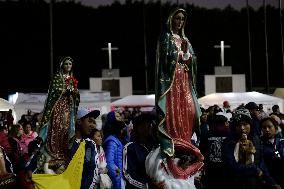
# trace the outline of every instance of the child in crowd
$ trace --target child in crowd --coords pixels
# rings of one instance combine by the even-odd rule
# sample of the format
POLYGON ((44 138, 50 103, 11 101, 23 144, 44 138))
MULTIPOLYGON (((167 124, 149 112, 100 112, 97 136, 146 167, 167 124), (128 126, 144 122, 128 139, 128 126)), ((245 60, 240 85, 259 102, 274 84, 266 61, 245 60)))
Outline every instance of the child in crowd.
POLYGON ((107 174, 108 171, 106 167, 107 166, 105 154, 104 150, 102 146, 102 137, 103 139, 102 133, 101 131, 95 128, 93 128, 91 134, 91 138, 95 144, 97 148, 98 158, 98 169, 99 179, 97 185, 101 188, 108 189, 106 188, 111 188, 112 184, 112 183, 108 175, 107 174), (108 178, 105 179, 105 176, 106 177, 108 178), (103 176, 104 178, 102 178, 103 176))
POLYGON ((284 167, 284 139, 279 137, 279 135, 277 135, 278 128, 278 124, 275 119, 270 116, 261 120, 260 125, 261 123, 261 128, 263 135, 261 139, 263 143, 263 155, 265 163, 271 175, 281 187, 282 189, 284 186, 284 175, 283 171, 284 167))

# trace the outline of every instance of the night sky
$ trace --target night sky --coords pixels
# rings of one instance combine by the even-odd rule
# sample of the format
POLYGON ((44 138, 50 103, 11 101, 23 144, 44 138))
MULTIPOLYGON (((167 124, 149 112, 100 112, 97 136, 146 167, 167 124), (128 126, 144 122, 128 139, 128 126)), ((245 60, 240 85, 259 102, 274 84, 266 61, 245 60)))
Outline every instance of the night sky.
MULTIPOLYGON (((158 0, 153 0, 147 5, 146 24, 145 30, 146 34, 146 46, 148 67, 145 68, 145 60, 142 17, 142 2, 136 4, 136 0, 120 0, 121 5, 117 4, 113 6, 96 6, 101 5, 112 4, 115 0, 54 0, 58 5, 54 6, 53 49, 53 72, 55 72, 59 58, 64 55, 70 55, 76 62, 74 72, 80 82, 80 89, 89 89, 89 77, 101 77, 101 70, 108 67, 108 58, 106 52, 102 52, 101 48, 106 46, 108 42, 112 42, 113 46, 119 47, 119 53, 113 52, 113 68, 119 68, 121 77, 133 76, 133 90, 135 94, 154 91, 154 82, 149 81, 154 78, 156 41, 168 10, 172 6, 176 6, 177 0, 172 0, 171 4, 164 4, 167 0, 162 0, 162 7, 158 0), (119 22, 124 19, 129 19, 129 15, 133 15, 136 22, 131 22, 131 30, 128 29, 130 22, 119 22), (148 90, 145 90, 145 79, 148 83, 148 90), (130 73, 129 67, 135 64, 130 73), (145 69, 148 74, 146 80, 145 69), (129 49, 129 44, 134 47, 129 49)), ((1 62, 1 70, 13 70, 16 64, 20 72, 15 75, 15 80, 7 80, 5 76, 0 77, 0 96, 6 98, 8 93, 19 92, 47 92, 50 75, 50 44, 49 9, 48 0, 42 1, 8 1, 0 1, 0 17, 5 18, 1 24, 0 38, 1 62), (40 60, 40 70, 44 70, 44 74, 39 71, 34 71, 38 66, 40 60)), ((199 61, 198 68, 198 88, 200 96, 204 94, 204 74, 213 74, 214 66, 220 64, 220 54, 218 50, 214 50, 213 46, 220 43, 220 39, 232 47, 225 50, 225 65, 233 66, 233 73, 249 75, 248 64, 246 10, 238 11, 234 10, 246 6, 246 0, 198 0, 191 1, 186 2, 194 4, 188 6, 191 16, 187 32, 195 49, 199 61), (222 9, 229 4, 234 8, 222 9), (201 6, 206 8, 202 9, 195 6, 201 6), (217 7, 221 9, 209 9, 217 7)), ((284 79, 284 74, 281 51, 281 42, 279 33, 278 6, 279 0, 266 0, 267 4, 274 6, 267 8, 268 14, 268 34, 269 68, 266 69, 264 42, 263 11, 257 8, 262 6, 263 0, 249 0, 249 4, 258 10, 251 10, 252 60, 252 69, 262 70, 252 73, 252 84, 247 83, 247 87, 260 90, 266 87, 272 89, 283 85, 284 79), (266 76, 268 70, 274 74, 269 74, 268 83, 266 76)), ((180 6, 187 1, 178 0, 180 6)))
MULTIPOLYGON (((214 8, 218 7, 219 8, 223 8, 227 6, 229 4, 236 9, 239 9, 246 6, 246 0, 160 0, 163 2, 170 1, 174 3, 175 3, 179 2, 180 4, 185 3, 191 3, 197 6, 199 6, 209 8, 214 8)), ((96 7, 100 5, 108 5, 114 2, 114 0, 77 0, 79 1, 83 2, 81 3, 83 4, 96 7)), ((263 1, 261 0, 250 0, 248 1, 250 6, 256 8, 260 7, 263 3, 263 1)), ((279 0, 266 0, 266 4, 269 5, 271 5, 277 7, 279 6, 279 0)), ((124 0, 118 0, 122 3, 124 3, 126 1, 124 0)), ((158 0, 154 0, 152 1, 156 1, 158 0)), ((148 0, 144 0, 146 1, 148 0)))

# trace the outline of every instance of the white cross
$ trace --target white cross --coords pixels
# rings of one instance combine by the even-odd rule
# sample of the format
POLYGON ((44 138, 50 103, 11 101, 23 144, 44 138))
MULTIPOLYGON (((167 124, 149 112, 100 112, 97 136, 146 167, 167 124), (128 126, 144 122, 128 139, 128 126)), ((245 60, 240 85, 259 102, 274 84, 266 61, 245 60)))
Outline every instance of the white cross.
POLYGON ((116 47, 111 47, 111 43, 108 43, 108 47, 106 48, 102 48, 102 50, 108 50, 109 60, 109 69, 112 69, 112 60, 111 51, 114 50, 118 50, 118 48, 116 47))
POLYGON ((221 65, 224 66, 224 48, 230 48, 230 45, 224 45, 224 41, 222 41, 221 40, 220 45, 214 45, 214 48, 221 48, 221 65))

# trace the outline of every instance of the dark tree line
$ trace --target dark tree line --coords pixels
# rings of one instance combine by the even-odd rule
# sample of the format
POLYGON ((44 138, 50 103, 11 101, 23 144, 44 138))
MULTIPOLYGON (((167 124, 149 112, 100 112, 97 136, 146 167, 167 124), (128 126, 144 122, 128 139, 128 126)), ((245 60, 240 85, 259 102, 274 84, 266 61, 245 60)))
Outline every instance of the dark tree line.
MULTIPOLYGON (((109 6, 102 6, 95 8, 84 6, 75 1, 53 3, 53 46, 54 62, 53 67, 55 72, 58 67, 60 57, 66 55, 73 57, 75 61, 75 74, 79 81, 79 88, 89 89, 89 77, 101 77, 101 70, 108 67, 108 56, 106 51, 102 51, 101 47, 106 47, 109 41, 120 50, 112 52, 113 68, 120 68, 120 76, 132 76, 134 93, 145 94, 145 69, 148 74, 148 92, 154 92, 154 76, 157 39, 165 23, 169 12, 176 4, 153 2, 149 2, 145 4, 141 1, 133 1, 129 0, 124 4, 116 2, 109 6), (145 56, 148 67, 145 66, 145 56)), ((225 50, 225 65, 231 65, 234 74, 246 74, 247 88, 263 90, 266 86, 266 62, 264 30, 264 8, 255 9, 249 8, 250 19, 251 39, 252 86, 249 86, 249 56, 248 41, 247 12, 245 8, 239 11, 229 6, 224 9, 205 9, 188 4, 180 6, 187 10, 188 16, 186 34, 189 38, 198 57, 198 88, 199 96, 204 95, 204 74, 213 74, 215 66, 220 65, 220 49, 215 49, 213 45, 219 45, 221 40, 232 47, 225 50)), ((49 82, 51 74, 50 67, 50 5, 42 0, 28 0, 8 1, 0 1, 0 38, 1 66, 0 92, 4 99, 9 92, 47 92, 49 82)), ((283 86, 284 81, 279 12, 278 8, 267 6, 267 30, 269 74, 269 85, 271 89, 283 86)))

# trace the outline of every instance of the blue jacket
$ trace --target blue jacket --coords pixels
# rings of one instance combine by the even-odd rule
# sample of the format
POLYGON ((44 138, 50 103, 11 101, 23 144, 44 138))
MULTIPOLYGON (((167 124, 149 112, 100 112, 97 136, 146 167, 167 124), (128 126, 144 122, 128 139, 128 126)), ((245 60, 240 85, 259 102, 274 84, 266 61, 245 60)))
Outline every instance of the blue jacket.
POLYGON ((121 189, 122 174, 123 164, 122 162, 123 146, 119 139, 113 135, 109 135, 104 142, 103 146, 105 151, 107 165, 108 173, 112 181, 113 185, 113 189, 121 189), (119 175, 117 175, 117 167, 119 170, 119 175))

